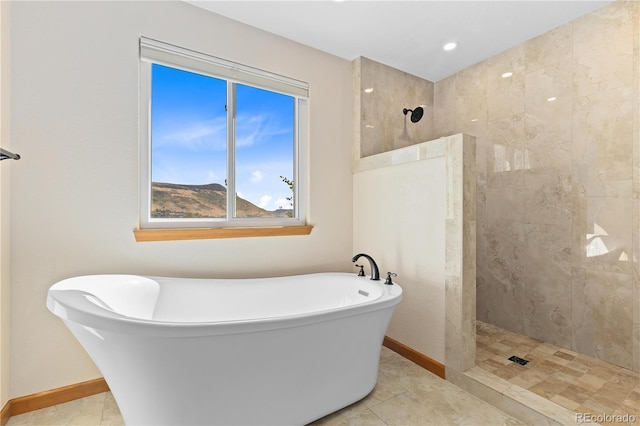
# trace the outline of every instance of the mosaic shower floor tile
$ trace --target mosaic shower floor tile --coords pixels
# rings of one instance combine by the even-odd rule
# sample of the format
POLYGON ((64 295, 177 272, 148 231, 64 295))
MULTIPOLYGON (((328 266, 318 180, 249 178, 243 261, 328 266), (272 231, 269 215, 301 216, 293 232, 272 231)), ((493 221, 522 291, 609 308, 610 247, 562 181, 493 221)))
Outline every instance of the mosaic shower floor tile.
POLYGON ((587 414, 605 419, 601 424, 609 424, 607 420, 619 416, 632 420, 629 424, 640 424, 640 374, 578 353, 505 330, 477 320, 476 331, 476 365, 486 371, 579 414, 587 414), (529 361, 524 365, 507 360, 514 355, 529 361))

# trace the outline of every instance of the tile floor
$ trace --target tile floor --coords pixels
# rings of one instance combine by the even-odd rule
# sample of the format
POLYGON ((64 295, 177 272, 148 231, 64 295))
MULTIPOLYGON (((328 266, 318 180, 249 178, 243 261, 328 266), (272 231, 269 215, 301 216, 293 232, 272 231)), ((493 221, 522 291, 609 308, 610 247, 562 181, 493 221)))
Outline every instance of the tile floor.
MULTIPOLYGON (((464 391, 447 381, 443 380, 388 349, 382 348, 378 383, 374 391, 364 399, 342 410, 316 421, 313 425, 494 425, 523 425, 519 421, 464 391)), ((7 426, 30 425, 122 425, 123 423, 114 400, 110 393, 105 393, 12 417, 7 426)))
POLYGON ((635 417, 635 424, 640 424, 640 374, 560 347, 498 328, 492 325, 477 321, 476 330, 476 366, 555 403, 577 413, 590 413, 595 416, 612 415, 627 415, 635 417), (507 360, 513 355, 530 361, 525 366, 507 360))

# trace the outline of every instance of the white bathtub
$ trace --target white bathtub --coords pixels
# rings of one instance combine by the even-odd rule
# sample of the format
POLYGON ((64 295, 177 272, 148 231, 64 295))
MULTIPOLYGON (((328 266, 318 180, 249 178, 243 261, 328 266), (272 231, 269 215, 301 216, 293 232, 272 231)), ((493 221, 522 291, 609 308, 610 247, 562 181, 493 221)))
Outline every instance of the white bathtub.
POLYGON ((389 322, 402 293, 401 287, 346 273, 321 273, 287 277, 236 280, 163 278, 128 275, 97 275, 72 278, 55 283, 48 292, 47 308, 62 319, 89 354, 106 379, 127 425, 299 425, 308 423, 357 401, 367 395, 376 385, 381 345, 389 322))

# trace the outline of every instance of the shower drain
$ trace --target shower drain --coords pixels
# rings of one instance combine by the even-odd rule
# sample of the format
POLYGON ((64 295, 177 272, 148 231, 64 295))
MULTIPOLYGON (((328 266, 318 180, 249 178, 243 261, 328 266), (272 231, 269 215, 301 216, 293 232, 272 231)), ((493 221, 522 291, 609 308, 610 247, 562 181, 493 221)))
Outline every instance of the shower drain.
POLYGON ((530 361, 516 356, 514 355, 507 359, 513 362, 517 363, 524 366, 525 365, 530 361))

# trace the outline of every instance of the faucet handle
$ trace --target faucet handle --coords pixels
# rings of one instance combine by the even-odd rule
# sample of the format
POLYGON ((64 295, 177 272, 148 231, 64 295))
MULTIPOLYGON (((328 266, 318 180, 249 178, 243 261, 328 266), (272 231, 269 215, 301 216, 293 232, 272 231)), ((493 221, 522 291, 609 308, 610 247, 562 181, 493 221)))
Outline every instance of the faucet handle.
POLYGON ((360 271, 358 272, 358 276, 365 276, 364 270, 364 266, 362 265, 355 264, 355 266, 360 268, 360 271))
POLYGON ((392 277, 397 277, 397 273, 387 272, 387 277, 384 284, 388 285, 392 285, 393 284, 392 277))

